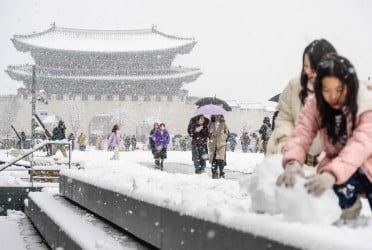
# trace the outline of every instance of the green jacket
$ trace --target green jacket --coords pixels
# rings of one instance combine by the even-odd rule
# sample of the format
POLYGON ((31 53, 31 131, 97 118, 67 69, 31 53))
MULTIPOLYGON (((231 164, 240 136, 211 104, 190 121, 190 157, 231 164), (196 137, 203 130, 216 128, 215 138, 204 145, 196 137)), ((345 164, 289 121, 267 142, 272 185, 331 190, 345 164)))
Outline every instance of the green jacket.
POLYGON ((61 140, 66 139, 65 133, 65 129, 64 128, 56 127, 53 129, 52 136, 52 140, 61 140))

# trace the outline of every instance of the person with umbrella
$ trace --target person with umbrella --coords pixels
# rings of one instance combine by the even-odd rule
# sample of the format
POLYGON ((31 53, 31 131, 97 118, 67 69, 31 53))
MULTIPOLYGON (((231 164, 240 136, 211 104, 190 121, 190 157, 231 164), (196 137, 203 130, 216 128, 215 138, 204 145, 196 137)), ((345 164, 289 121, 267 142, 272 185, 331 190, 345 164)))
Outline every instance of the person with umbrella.
POLYGON ((206 161, 208 158, 208 149, 207 145, 209 133, 208 130, 209 119, 208 119, 202 115, 198 115, 192 118, 191 117, 188 127, 187 131, 192 139, 192 159, 194 163, 195 171, 196 174, 205 173, 206 161))
POLYGON ((153 155, 154 159, 156 159, 156 151, 155 142, 153 138, 153 135, 155 131, 159 128, 159 123, 157 122, 156 121, 153 125, 153 127, 151 131, 150 130, 149 139, 149 146, 153 155))
POLYGON ((211 121, 208 127, 209 135, 209 161, 212 166, 212 178, 216 179, 217 178, 224 178, 224 173, 223 169, 226 164, 226 150, 227 142, 229 134, 229 130, 224 118, 222 114, 211 115, 211 121))
POLYGON ((196 102, 195 103, 198 107, 198 108, 202 107, 206 105, 211 105, 220 106, 226 111, 232 111, 232 109, 230 105, 225 101, 221 99, 214 97, 205 97, 200 99, 196 102))

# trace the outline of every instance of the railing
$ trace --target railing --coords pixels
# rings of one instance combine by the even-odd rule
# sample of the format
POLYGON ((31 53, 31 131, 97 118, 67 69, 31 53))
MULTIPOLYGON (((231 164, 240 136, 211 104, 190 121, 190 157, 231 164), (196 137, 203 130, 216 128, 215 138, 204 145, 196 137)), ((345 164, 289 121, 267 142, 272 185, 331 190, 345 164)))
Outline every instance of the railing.
POLYGON ((36 145, 35 145, 33 149, 21 156, 15 159, 8 163, 4 166, 0 168, 0 172, 13 165, 26 167, 27 168, 31 168, 30 177, 30 181, 32 184, 33 187, 33 160, 30 161, 30 166, 23 165, 19 164, 15 164, 19 161, 32 154, 36 151, 46 146, 47 145, 59 144, 68 145, 69 151, 69 155, 68 153, 69 159, 69 170, 71 167, 71 144, 70 142, 54 141, 45 141, 36 145))

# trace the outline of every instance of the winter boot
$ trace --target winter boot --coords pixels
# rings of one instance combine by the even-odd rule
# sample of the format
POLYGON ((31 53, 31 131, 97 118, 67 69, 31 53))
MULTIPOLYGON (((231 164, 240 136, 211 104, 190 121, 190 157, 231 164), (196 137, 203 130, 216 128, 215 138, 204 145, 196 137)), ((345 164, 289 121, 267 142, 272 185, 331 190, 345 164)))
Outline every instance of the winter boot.
POLYGON ((163 159, 161 159, 160 166, 161 171, 163 171, 163 159))
POLYGON ((155 168, 159 168, 160 164, 160 162, 157 158, 155 161, 155 168))
POLYGON ((352 220, 357 218, 360 214, 362 207, 362 206, 359 196, 356 201, 351 207, 344 209, 342 209, 342 212, 340 218, 342 220, 352 220))
POLYGON ((212 172, 212 179, 217 179, 218 178, 218 174, 216 166, 212 166, 212 170, 211 168, 212 172))
POLYGON ((223 171, 224 167, 223 165, 221 166, 220 164, 219 169, 219 178, 225 178, 225 172, 223 171))

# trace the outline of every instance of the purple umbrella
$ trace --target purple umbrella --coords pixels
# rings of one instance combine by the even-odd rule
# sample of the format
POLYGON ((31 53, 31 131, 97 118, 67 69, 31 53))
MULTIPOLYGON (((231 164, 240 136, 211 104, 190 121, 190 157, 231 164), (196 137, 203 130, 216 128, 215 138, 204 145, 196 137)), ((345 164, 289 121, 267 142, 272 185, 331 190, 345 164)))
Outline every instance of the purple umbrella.
POLYGON ((227 113, 227 111, 223 108, 220 106, 215 105, 211 104, 209 104, 201 107, 196 110, 195 115, 223 115, 227 113))

